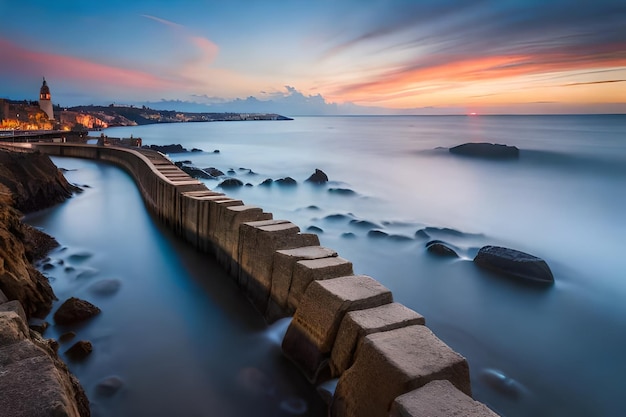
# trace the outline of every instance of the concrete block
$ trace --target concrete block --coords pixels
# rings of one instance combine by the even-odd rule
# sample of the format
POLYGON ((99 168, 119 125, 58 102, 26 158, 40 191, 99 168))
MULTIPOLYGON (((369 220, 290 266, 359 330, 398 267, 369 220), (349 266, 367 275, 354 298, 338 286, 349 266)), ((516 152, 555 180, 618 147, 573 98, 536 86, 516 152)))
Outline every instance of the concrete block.
POLYGON ((228 202, 219 201, 215 204, 222 209, 216 211, 217 217, 214 224, 214 241, 216 248, 216 259, 233 277, 237 277, 239 271, 238 264, 239 230, 242 223, 250 221, 271 219, 272 213, 266 213, 259 207, 248 205, 233 205, 228 202))
POLYGON ((352 275, 353 273, 353 263, 339 256, 335 257, 296 261, 294 265, 291 284, 287 301, 289 312, 295 312, 298 307, 303 296, 310 283, 314 281, 352 275))
POLYGON ((328 358, 333 346, 341 322, 348 311, 365 309, 375 307, 392 302, 392 294, 387 288, 369 276, 361 275, 354 275, 313 282, 309 286, 296 312, 284 338, 282 346, 284 354, 300 367, 303 372, 311 382, 320 382, 329 378, 328 358))
POLYGON ((425 320, 423 316, 411 309, 399 303, 390 303, 381 306, 363 310, 351 311, 347 313, 342 321, 331 354, 330 365, 332 377, 338 377, 352 365, 354 353, 361 339, 368 334, 391 330, 412 325, 425 325, 425 320))
POLYGON ((387 416, 396 397, 425 385, 434 380, 447 379, 458 389, 471 397, 469 370, 466 360, 434 335, 426 326, 416 325, 383 332, 375 333, 365 336, 356 351, 354 363, 339 379, 331 408, 331 416, 340 417, 374 417, 387 416))
POLYGON ((319 245, 319 238, 312 234, 301 234, 298 226, 286 220, 275 220, 271 221, 248 222, 241 225, 240 232, 238 259, 240 268, 239 275, 240 287, 245 288, 248 297, 262 314, 266 311, 271 287, 274 254, 277 250, 290 249, 306 246, 319 245))
POLYGON ((422 387, 402 395, 396 398, 392 405, 389 417, 447 417, 452 416, 475 417, 499 417, 496 413, 483 404, 474 400, 454 387, 449 381, 443 380, 439 380, 430 382, 422 387))
POLYGON ((271 323, 281 318, 292 315, 294 311, 289 311, 287 307, 287 300, 292 281, 293 271, 296 262, 302 260, 310 260, 331 257, 337 257, 337 252, 331 249, 320 246, 307 246, 298 248, 283 250, 277 250, 274 254, 270 296, 265 314, 266 320, 271 323))

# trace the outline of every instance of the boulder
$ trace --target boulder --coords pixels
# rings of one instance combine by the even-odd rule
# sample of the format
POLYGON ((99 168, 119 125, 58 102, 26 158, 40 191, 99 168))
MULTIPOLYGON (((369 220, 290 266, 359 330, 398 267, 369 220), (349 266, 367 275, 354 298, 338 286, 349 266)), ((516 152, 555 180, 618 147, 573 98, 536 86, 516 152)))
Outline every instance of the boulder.
POLYGON ((88 302, 74 297, 71 297, 62 304, 54 314, 54 319, 57 324, 63 325, 67 325, 86 320, 102 312, 99 308, 88 302))
POLYGON ((485 143, 466 143, 461 145, 456 146, 449 149, 449 152, 453 154, 468 156, 495 159, 515 159, 519 158, 519 151, 518 147, 499 144, 485 143))
POLYGON ((224 188, 230 188, 239 187, 244 185, 243 182, 235 178, 228 178, 220 183, 218 186, 224 188))
POLYGON ((268 186, 272 184, 273 183, 273 179, 269 178, 266 179, 261 183, 258 185, 264 186, 268 186))
POLYGON ((294 179, 290 177, 286 177, 284 178, 283 178, 276 180, 276 183, 280 185, 297 185, 297 181, 294 179))
POLYGON ((208 173, 214 177, 224 176, 226 174, 220 170, 214 167, 208 167, 210 168, 205 168, 204 171, 208 173))
POLYGON ((87 357, 91 353, 93 349, 92 344, 88 341, 82 340, 77 342, 68 349, 65 353, 68 357, 74 360, 81 360, 87 357))
POLYGON ((314 173, 305 180, 307 182, 311 182, 317 184, 322 184, 328 182, 328 178, 326 174, 322 171, 318 169, 316 169, 314 173))
POLYGON ((445 257, 451 257, 458 258, 458 255, 455 250, 450 247, 444 242, 438 240, 428 241, 425 246, 428 252, 438 256, 445 257))
POLYGON ((476 265, 499 273, 533 281, 545 283, 554 283, 554 278, 552 273, 546 262, 542 259, 526 253, 509 248, 494 246, 483 246, 473 260, 476 265))

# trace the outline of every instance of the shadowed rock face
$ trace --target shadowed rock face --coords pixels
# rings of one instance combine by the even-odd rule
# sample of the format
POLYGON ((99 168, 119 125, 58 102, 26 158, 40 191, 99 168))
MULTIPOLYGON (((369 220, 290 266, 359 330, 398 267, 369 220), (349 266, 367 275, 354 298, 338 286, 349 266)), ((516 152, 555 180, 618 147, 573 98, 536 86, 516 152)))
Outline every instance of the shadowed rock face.
POLYGON ((518 147, 499 144, 483 143, 468 143, 456 146, 449 149, 450 153, 461 155, 494 159, 515 159, 519 158, 519 151, 518 147))
POLYGON ((80 189, 69 184, 61 172, 52 162, 48 156, 37 152, 9 152, 0 148, 0 184, 4 184, 10 191, 13 196, 14 207, 23 212, 30 212, 53 206, 71 197, 72 193, 80 189))
POLYGON ((480 249, 474 260, 477 265, 494 271, 500 273, 516 277, 544 283, 553 283, 554 279, 553 275, 549 267, 545 261, 532 255, 519 251, 513 249, 495 246, 485 246, 480 249))

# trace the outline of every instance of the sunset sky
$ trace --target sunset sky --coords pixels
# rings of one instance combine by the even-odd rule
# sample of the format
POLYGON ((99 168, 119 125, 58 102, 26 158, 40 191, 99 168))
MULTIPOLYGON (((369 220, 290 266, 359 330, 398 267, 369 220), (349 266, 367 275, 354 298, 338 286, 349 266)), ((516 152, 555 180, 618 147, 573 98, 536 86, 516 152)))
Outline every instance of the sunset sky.
POLYGON ((626 2, 622 0, 348 0, 218 1, 200 0, 154 1, 142 0, 78 1, 0 0, 0 98, 36 99, 43 75, 51 87, 53 102, 65 106, 84 104, 184 102, 217 105, 250 97, 265 100, 309 103, 311 109, 337 104, 341 112, 358 113, 364 106, 406 113, 626 113, 626 2))

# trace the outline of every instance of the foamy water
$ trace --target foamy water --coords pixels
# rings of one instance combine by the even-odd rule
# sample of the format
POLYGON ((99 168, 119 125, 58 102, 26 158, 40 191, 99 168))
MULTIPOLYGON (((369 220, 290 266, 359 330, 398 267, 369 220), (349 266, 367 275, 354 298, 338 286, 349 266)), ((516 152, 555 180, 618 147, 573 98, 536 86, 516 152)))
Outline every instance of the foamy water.
MULTIPOLYGON (((621 380, 626 361, 621 353, 626 345, 626 308, 622 301, 626 293, 624 246, 626 195, 623 191, 626 180, 625 116, 495 116, 491 117, 336 117, 298 118, 294 121, 180 124, 108 129, 105 133, 111 136, 140 136, 146 145, 177 143, 206 152, 171 155, 172 160, 190 160, 200 168, 215 167, 252 185, 224 192, 296 223, 305 231, 314 226, 323 243, 354 263, 355 272, 370 275, 392 289, 396 300, 423 314, 430 329, 469 360, 475 397, 505 416, 558 416, 621 415, 621 380), (497 243, 545 258, 555 275, 555 286, 545 288, 531 286, 479 270, 471 261, 480 246, 497 243), (471 141, 511 144, 521 148, 520 160, 498 161, 460 157, 449 154, 445 148, 471 141), (428 240, 414 235, 425 227, 431 238, 442 240, 457 248, 460 259, 437 258, 423 249, 428 240), (319 187, 303 181, 317 168, 324 170, 332 181, 319 187), (298 186, 257 186, 266 178, 278 179, 289 175, 298 181, 298 186), (396 238, 372 238, 367 234, 374 228, 396 238)), ((90 179, 104 188, 89 204, 89 221, 95 229, 107 228, 107 216, 137 216, 124 202, 109 207, 107 195, 119 193, 117 182, 106 183, 114 170, 105 170, 90 179)), ((179 260, 165 243, 160 244, 164 263, 176 266, 179 260)), ((173 244, 156 233, 144 238, 173 244)), ((207 187, 219 190, 218 181, 206 180, 207 187)), ((136 258, 151 259, 151 253, 139 252, 136 258)), ((125 270, 122 254, 109 261, 120 259, 120 271, 125 270)), ((131 312, 139 307, 136 303, 124 307, 131 312)), ((198 303, 200 310, 207 300, 205 294, 198 303)), ((103 246, 102 253, 111 253, 111 245, 103 246)), ((45 220, 51 228, 58 219, 45 220)), ((197 335, 187 334, 193 344, 197 335)))

